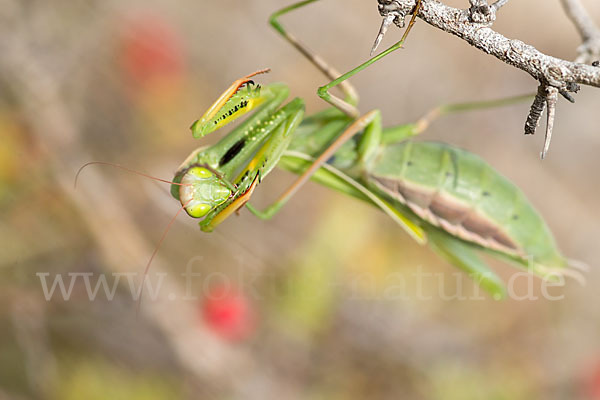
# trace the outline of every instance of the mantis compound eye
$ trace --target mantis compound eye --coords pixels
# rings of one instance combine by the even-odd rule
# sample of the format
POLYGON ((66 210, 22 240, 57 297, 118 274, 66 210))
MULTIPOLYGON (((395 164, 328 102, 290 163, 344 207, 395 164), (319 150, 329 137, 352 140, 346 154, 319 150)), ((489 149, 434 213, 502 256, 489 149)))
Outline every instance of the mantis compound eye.
POLYGON ((207 168, 197 166, 189 169, 183 176, 181 180, 182 185, 180 189, 180 200, 182 205, 185 205, 186 212, 193 218, 201 218, 207 215, 213 209, 225 202, 231 196, 231 192, 223 183, 220 178, 207 168))
POLYGON ((190 175, 201 179, 205 179, 209 178, 214 175, 213 173, 206 168, 202 167, 192 167, 188 172, 190 175))
POLYGON ((208 204, 199 204, 195 205, 188 205, 188 207, 186 207, 186 211, 191 217, 196 218, 200 218, 204 216, 211 210, 211 206, 208 204))

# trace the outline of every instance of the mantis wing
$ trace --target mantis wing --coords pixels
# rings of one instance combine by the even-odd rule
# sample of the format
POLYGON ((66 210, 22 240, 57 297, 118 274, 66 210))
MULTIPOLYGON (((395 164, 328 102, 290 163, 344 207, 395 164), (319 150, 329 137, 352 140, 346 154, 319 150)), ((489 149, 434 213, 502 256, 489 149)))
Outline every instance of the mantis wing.
POLYGON ((474 252, 468 245, 439 231, 432 229, 428 229, 428 236, 430 247, 440 256, 455 266, 463 270, 482 288, 497 300, 503 299, 506 295, 506 289, 503 282, 474 252))

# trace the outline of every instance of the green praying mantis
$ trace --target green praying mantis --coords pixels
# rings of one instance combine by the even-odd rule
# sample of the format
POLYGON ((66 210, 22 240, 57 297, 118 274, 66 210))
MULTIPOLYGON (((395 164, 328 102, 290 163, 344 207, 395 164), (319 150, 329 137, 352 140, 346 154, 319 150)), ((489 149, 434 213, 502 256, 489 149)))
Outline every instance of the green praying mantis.
MULTIPOLYGON (((271 218, 303 184, 310 179, 379 208, 400 225, 413 239, 422 244, 428 243, 436 253, 465 271, 496 298, 504 297, 504 284, 475 253, 481 251, 521 266, 543 277, 566 272, 567 261, 561 254, 546 223, 519 189, 476 155, 447 144, 408 140, 424 131, 433 119, 445 113, 478 108, 498 106, 529 98, 529 95, 496 101, 453 105, 438 108, 413 124, 382 128, 381 114, 377 109, 361 115, 357 108, 358 98, 349 78, 402 46, 415 20, 416 10, 401 40, 383 52, 341 76, 322 59, 308 49, 283 27, 279 20, 282 15, 318 0, 306 0, 281 9, 271 16, 270 23, 278 32, 333 81, 318 89, 318 95, 333 107, 305 118, 303 100, 296 98, 284 104, 289 92, 287 85, 276 83, 263 87, 250 80, 254 76, 268 71, 262 70, 235 81, 191 128, 194 138, 203 137, 251 111, 253 115, 211 147, 202 147, 193 152, 181 166, 175 176, 171 191, 191 217, 202 218, 199 225, 203 231, 210 232, 231 214, 245 205, 253 214, 262 219, 271 218), (275 166, 299 174, 299 178, 271 205, 262 211, 247 202, 256 187, 275 166), (329 91, 337 85, 344 92, 344 99, 333 96, 329 91)), ((385 30, 383 25, 374 47, 378 45, 385 30)))
MULTIPOLYGON (((172 181, 171 192, 189 216, 200 219, 201 231, 210 232, 232 214, 244 206, 259 218, 270 219, 309 179, 370 204, 384 212, 418 243, 426 244, 444 259, 467 272, 481 287, 498 299, 504 297, 506 290, 502 281, 476 253, 486 253, 524 268, 542 277, 568 272, 568 262, 561 254, 546 223, 519 189, 476 155, 448 144, 409 140, 423 132, 434 119, 446 113, 504 105, 531 98, 530 95, 487 102, 458 104, 438 107, 415 123, 383 128, 381 113, 376 109, 361 115, 357 108, 358 96, 348 79, 402 46, 415 21, 416 9, 401 41, 342 76, 288 32, 278 20, 285 14, 318 0, 306 0, 278 10, 270 19, 271 25, 332 81, 318 90, 318 96, 333 106, 313 115, 305 116, 303 99, 295 98, 285 104, 290 89, 280 82, 264 86, 254 83, 252 78, 269 70, 261 70, 235 81, 191 128, 194 137, 200 138, 251 112, 249 117, 214 145, 196 149, 181 165, 172 181), (248 202, 257 186, 276 166, 300 175, 295 182, 264 210, 257 209, 248 202), (329 92, 336 86, 345 94, 343 100, 329 92)), ((385 32, 383 25, 375 46, 385 32)))

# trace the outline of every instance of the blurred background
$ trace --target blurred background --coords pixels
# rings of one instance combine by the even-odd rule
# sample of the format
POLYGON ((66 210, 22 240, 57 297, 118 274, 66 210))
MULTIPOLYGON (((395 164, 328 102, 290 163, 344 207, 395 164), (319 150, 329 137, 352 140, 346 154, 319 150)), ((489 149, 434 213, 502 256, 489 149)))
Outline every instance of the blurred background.
MULTIPOLYGON (((273 70, 256 81, 288 83, 293 95, 305 98, 309 113, 325 108, 315 90, 327 80, 266 25, 269 14, 284 4, 280 1, 172 1, 1 0, 0 9, 0 399, 465 399, 600 399, 600 274, 598 270, 600 222, 598 171, 600 90, 583 87, 574 106, 560 99, 553 143, 547 160, 538 160, 544 134, 524 138, 522 132, 529 104, 448 116, 435 123, 422 138, 449 142, 479 154, 524 190, 549 223, 564 254, 590 264, 585 287, 573 280, 549 293, 564 298, 554 302, 540 295, 540 280, 516 284, 519 295, 534 287, 532 296, 497 302, 478 292, 468 278, 416 243, 377 210, 310 183, 271 221, 260 221, 244 210, 207 235, 185 214, 176 219, 151 266, 149 281, 161 290, 147 290, 138 315, 131 288, 139 287, 143 268, 179 205, 168 193, 168 186, 109 167, 94 165, 83 172, 76 191, 72 186, 76 171, 85 162, 96 160, 116 163, 168 179, 197 144, 187 128, 234 79, 266 66, 273 70)), ((361 110, 382 109, 385 125, 411 122, 439 103, 481 100, 534 92, 537 84, 527 75, 469 47, 466 43, 418 21, 405 48, 359 74, 353 82, 361 94, 361 110)), ((289 29, 343 72, 366 60, 381 20, 374 0, 322 1, 284 18, 289 29)), ((500 13, 494 29, 560 58, 574 59, 580 38, 556 1, 510 2, 500 13)), ((294 177, 275 171, 254 193, 255 204, 268 204, 294 177)), ((490 259, 495 270, 508 282, 517 270, 490 259)), ((600 23, 600 2, 584 0, 592 16, 600 23)), ((401 31, 391 28, 382 46, 400 39, 401 31)), ((446 1, 450 5, 467 8, 467 0, 446 1)))

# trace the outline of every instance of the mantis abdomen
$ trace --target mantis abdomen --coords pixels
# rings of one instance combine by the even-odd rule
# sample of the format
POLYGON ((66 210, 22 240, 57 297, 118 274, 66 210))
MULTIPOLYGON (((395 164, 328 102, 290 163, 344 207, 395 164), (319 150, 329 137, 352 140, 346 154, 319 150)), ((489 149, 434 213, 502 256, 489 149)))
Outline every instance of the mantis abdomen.
POLYGON ((418 217, 456 237, 507 255, 525 260, 530 259, 537 265, 552 268, 564 267, 566 262, 558 252, 555 242, 547 225, 519 188, 497 172, 483 160, 474 154, 442 143, 428 142, 404 142, 384 147, 367 169, 367 181, 372 188, 409 207, 418 217))

